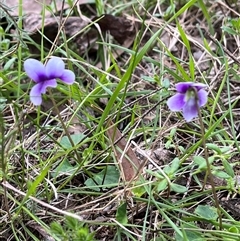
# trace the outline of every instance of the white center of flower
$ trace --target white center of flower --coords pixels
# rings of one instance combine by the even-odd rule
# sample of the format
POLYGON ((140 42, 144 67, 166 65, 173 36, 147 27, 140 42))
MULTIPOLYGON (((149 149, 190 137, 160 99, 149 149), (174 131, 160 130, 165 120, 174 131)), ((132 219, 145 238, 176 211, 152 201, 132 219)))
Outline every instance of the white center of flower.
POLYGON ((188 104, 193 105, 195 104, 196 94, 195 90, 191 88, 186 92, 184 99, 184 101, 190 103, 188 104))

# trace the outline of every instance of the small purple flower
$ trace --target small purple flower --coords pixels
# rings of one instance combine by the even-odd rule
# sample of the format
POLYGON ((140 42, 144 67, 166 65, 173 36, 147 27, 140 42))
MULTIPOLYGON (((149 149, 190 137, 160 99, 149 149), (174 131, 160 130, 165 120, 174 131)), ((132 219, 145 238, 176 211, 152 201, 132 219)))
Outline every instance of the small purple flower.
POLYGON ((180 82, 175 85, 176 89, 178 93, 168 99, 167 104, 170 110, 173 111, 181 111, 182 109, 183 115, 183 116, 186 120, 188 122, 192 120, 193 118, 198 116, 198 108, 199 108, 203 106, 207 103, 207 93, 203 88, 207 87, 206 86, 206 85, 201 83, 185 82, 180 82))
POLYGON ((42 94, 45 94, 46 92, 47 87, 51 87, 55 88, 57 86, 57 82, 56 80, 57 78, 61 80, 65 83, 69 85, 74 83, 75 78, 75 74, 71 71, 69 70, 65 70, 64 63, 59 57, 52 57, 47 63, 45 66, 39 61, 34 59, 27 59, 24 63, 24 67, 25 71, 30 78, 36 83, 32 88, 30 92, 30 99, 34 105, 41 105, 42 101, 42 94))

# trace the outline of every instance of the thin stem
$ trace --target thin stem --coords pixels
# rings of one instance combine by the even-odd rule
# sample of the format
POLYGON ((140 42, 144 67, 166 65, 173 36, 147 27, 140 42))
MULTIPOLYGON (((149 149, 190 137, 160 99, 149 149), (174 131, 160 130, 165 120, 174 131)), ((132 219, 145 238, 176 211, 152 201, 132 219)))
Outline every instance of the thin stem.
MULTIPOLYGON (((7 157, 5 160, 5 131, 4 120, 2 114, 2 112, 0 112, 0 153, 0 165, 2 168, 3 177, 2 177, 4 182, 8 181, 7 180, 7 157)), ((8 214, 9 219, 11 219, 11 215, 8 203, 8 195, 6 187, 5 186, 3 187, 4 193, 4 202, 6 210, 8 214)))
MULTIPOLYGON (((220 206, 219 204, 217 195, 214 182, 213 180, 213 176, 211 170, 211 166, 209 162, 209 157, 206 145, 205 132, 205 130, 203 122, 201 113, 199 107, 198 109, 198 113, 202 138, 202 145, 204 149, 204 153, 206 161, 207 167, 206 177, 204 181, 204 184, 207 179, 207 176, 209 176, 209 180, 212 187, 212 192, 215 202, 215 206, 216 206, 219 218, 219 229, 222 230, 222 216, 220 206)), ((205 187, 205 184, 204 185, 205 187)))
POLYGON ((81 161, 81 158, 78 152, 74 147, 75 145, 68 131, 66 126, 63 121, 60 113, 55 101, 53 97, 52 92, 53 91, 49 90, 50 96, 51 99, 54 107, 57 113, 59 120, 60 121, 65 133, 68 138, 70 143, 72 146, 74 150, 74 152, 78 160, 78 163, 80 159, 81 161))

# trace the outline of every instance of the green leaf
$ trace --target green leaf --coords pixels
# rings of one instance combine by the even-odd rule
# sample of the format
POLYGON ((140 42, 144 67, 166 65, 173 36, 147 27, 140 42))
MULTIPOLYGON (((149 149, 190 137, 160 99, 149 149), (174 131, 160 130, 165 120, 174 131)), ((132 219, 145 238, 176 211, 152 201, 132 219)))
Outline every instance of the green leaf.
POLYGON ((175 4, 170 4, 172 5, 169 5, 164 14, 164 19, 167 19, 171 17, 175 12, 175 6, 176 8, 175 4))
POLYGON ((174 158, 174 160, 172 162, 170 170, 170 173, 173 174, 178 170, 180 165, 180 161, 179 158, 174 158))
POLYGON ((227 174, 233 178, 234 178, 235 174, 233 168, 227 160, 223 159, 222 162, 225 170, 227 174))
POLYGON ((174 183, 171 183, 170 188, 171 186, 171 191, 173 191, 177 193, 185 193, 188 189, 184 186, 174 183))
POLYGON ((231 147, 227 146, 223 147, 220 148, 221 152, 221 153, 225 153, 231 150, 231 147))
POLYGON ((170 87, 170 83, 169 78, 168 80, 167 78, 162 81, 162 86, 166 89, 168 89, 170 87))
POLYGON ((11 69, 9 68, 13 65, 16 60, 16 58, 12 58, 10 59, 5 63, 4 68, 5 71, 11 69))
POLYGON ((172 140, 168 140, 165 145, 165 148, 168 149, 170 148, 172 140))
POLYGON ((141 76, 142 79, 147 82, 154 83, 156 82, 154 78, 147 76, 141 76))
POLYGON ((237 226, 233 226, 228 229, 229 232, 239 234, 239 228, 235 227, 237 226))
POLYGON ((194 156, 193 159, 195 164, 196 164, 200 167, 198 168, 202 167, 200 168, 206 167, 206 162, 205 158, 204 158, 200 156, 194 156))
MULTIPOLYGON (((75 145, 76 145, 85 138, 85 135, 81 133, 77 134, 75 134, 71 135, 71 138, 74 144, 75 145)), ((61 144, 63 148, 67 149, 71 149, 72 147, 72 146, 67 136, 63 136, 60 142, 60 144, 61 144)))
POLYGON ((100 188, 95 184, 97 183, 98 185, 102 185, 106 186, 115 184, 117 185, 119 178, 119 173, 118 169, 114 166, 106 166, 107 170, 104 169, 100 172, 94 175, 94 182, 92 178, 90 178, 85 181, 85 185, 89 188, 96 191, 100 191, 100 188))
POLYGON ((127 214, 127 203, 125 202, 123 203, 118 207, 116 215, 116 220, 120 223, 124 225, 128 223, 127 214))
POLYGON ((66 159, 65 159, 57 166, 58 167, 54 169, 51 174, 52 177, 55 178, 61 175, 69 175, 73 174, 76 170, 77 167, 72 166, 70 162, 66 159))
POLYGON ((54 223, 53 221, 50 225, 51 230, 54 234, 61 235, 61 236, 64 235, 64 231, 62 227, 59 223, 54 221, 54 223))
POLYGON ((75 218, 74 217, 66 216, 65 219, 65 223, 67 227, 73 230, 78 230, 76 229, 80 227, 78 226, 81 226, 80 222, 75 218))
POLYGON ((210 143, 206 143, 206 146, 211 150, 213 150, 217 152, 218 154, 222 154, 221 150, 216 144, 210 143))
POLYGON ((200 232, 189 231, 188 230, 184 231, 186 235, 187 240, 182 237, 177 233, 176 232, 175 240, 178 241, 187 241, 185 240, 190 241, 206 241, 206 239, 205 239, 201 236, 200 232))
POLYGON ((240 18, 236 18, 238 19, 232 19, 231 22, 232 26, 235 28, 238 33, 239 33, 240 27, 240 18))
POLYGON ((100 191, 100 189, 93 180, 94 179, 90 178, 86 180, 84 184, 90 189, 94 190, 95 191, 100 191))
POLYGON ((214 207, 212 207, 208 205, 200 205, 195 209, 194 213, 201 217, 205 219, 210 220, 216 221, 218 217, 217 209, 214 207))
POLYGON ((166 179, 165 179, 161 180, 161 181, 157 183, 157 192, 158 192, 162 191, 166 189, 168 183, 166 179))
MULTIPOLYGON (((207 166, 205 158, 204 158, 200 156, 194 156, 193 159, 195 164, 196 164, 200 167, 197 167, 201 170, 207 169, 206 168, 207 166)), ((209 157, 209 159, 208 159, 210 164, 214 161, 214 157, 209 157)))
POLYGON ((222 26, 221 29, 225 32, 230 34, 231 35, 237 35, 237 32, 230 27, 226 26, 222 26))
POLYGON ((149 174, 156 177, 161 180, 162 179, 164 179, 164 177, 161 173, 156 171, 152 171, 148 169, 147 168, 146 173, 150 173, 149 174))
POLYGON ((133 194, 137 197, 141 197, 142 195, 146 193, 146 189, 144 185, 141 185, 144 183, 140 180, 137 180, 135 184, 133 185, 135 186, 132 190, 133 194))
MULTIPOLYGON (((5 107, 7 103, 7 99, 3 97, 0 97, 0 112, 2 112, 5 107)), ((0 86, 1 84, 1 79, 0 81, 0 86)))
POLYGON ((87 239, 90 240, 88 239, 89 233, 89 229, 86 227, 82 227, 78 230, 77 230, 76 234, 77 236, 77 240, 80 241, 86 241, 87 239))
POLYGON ((226 172, 218 170, 213 170, 212 173, 214 176, 224 179, 227 179, 231 177, 226 173, 226 172))
POLYGON ((201 232, 197 231, 198 228, 200 228, 193 222, 187 222, 182 225, 181 226, 183 234, 183 237, 180 237, 180 235, 176 233, 176 241, 207 241, 202 237, 201 232), (197 230, 196 231, 192 231, 195 230, 197 230))

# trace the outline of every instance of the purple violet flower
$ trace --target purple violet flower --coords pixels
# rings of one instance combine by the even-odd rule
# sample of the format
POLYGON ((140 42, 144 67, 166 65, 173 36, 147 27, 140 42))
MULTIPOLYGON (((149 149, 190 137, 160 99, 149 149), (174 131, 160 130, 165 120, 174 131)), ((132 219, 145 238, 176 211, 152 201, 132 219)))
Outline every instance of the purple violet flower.
POLYGON ((45 94, 46 92, 47 87, 51 87, 55 88, 57 86, 57 82, 56 80, 57 78, 61 80, 65 83, 69 85, 74 83, 75 79, 75 75, 72 71, 68 70, 65 70, 64 63, 61 58, 57 57, 52 57, 47 63, 45 66, 39 61, 34 59, 27 59, 24 63, 24 67, 25 71, 30 78, 36 83, 32 88, 30 92, 30 98, 31 102, 35 105, 41 105, 42 101, 42 94, 45 94))
POLYGON ((167 104, 170 110, 173 111, 181 111, 182 109, 183 115, 183 116, 187 122, 191 121, 193 118, 198 116, 198 108, 202 107, 203 106, 207 103, 207 93, 203 88, 207 87, 206 86, 206 85, 201 83, 185 82, 180 82, 175 85, 176 89, 178 93, 168 99, 167 104))

